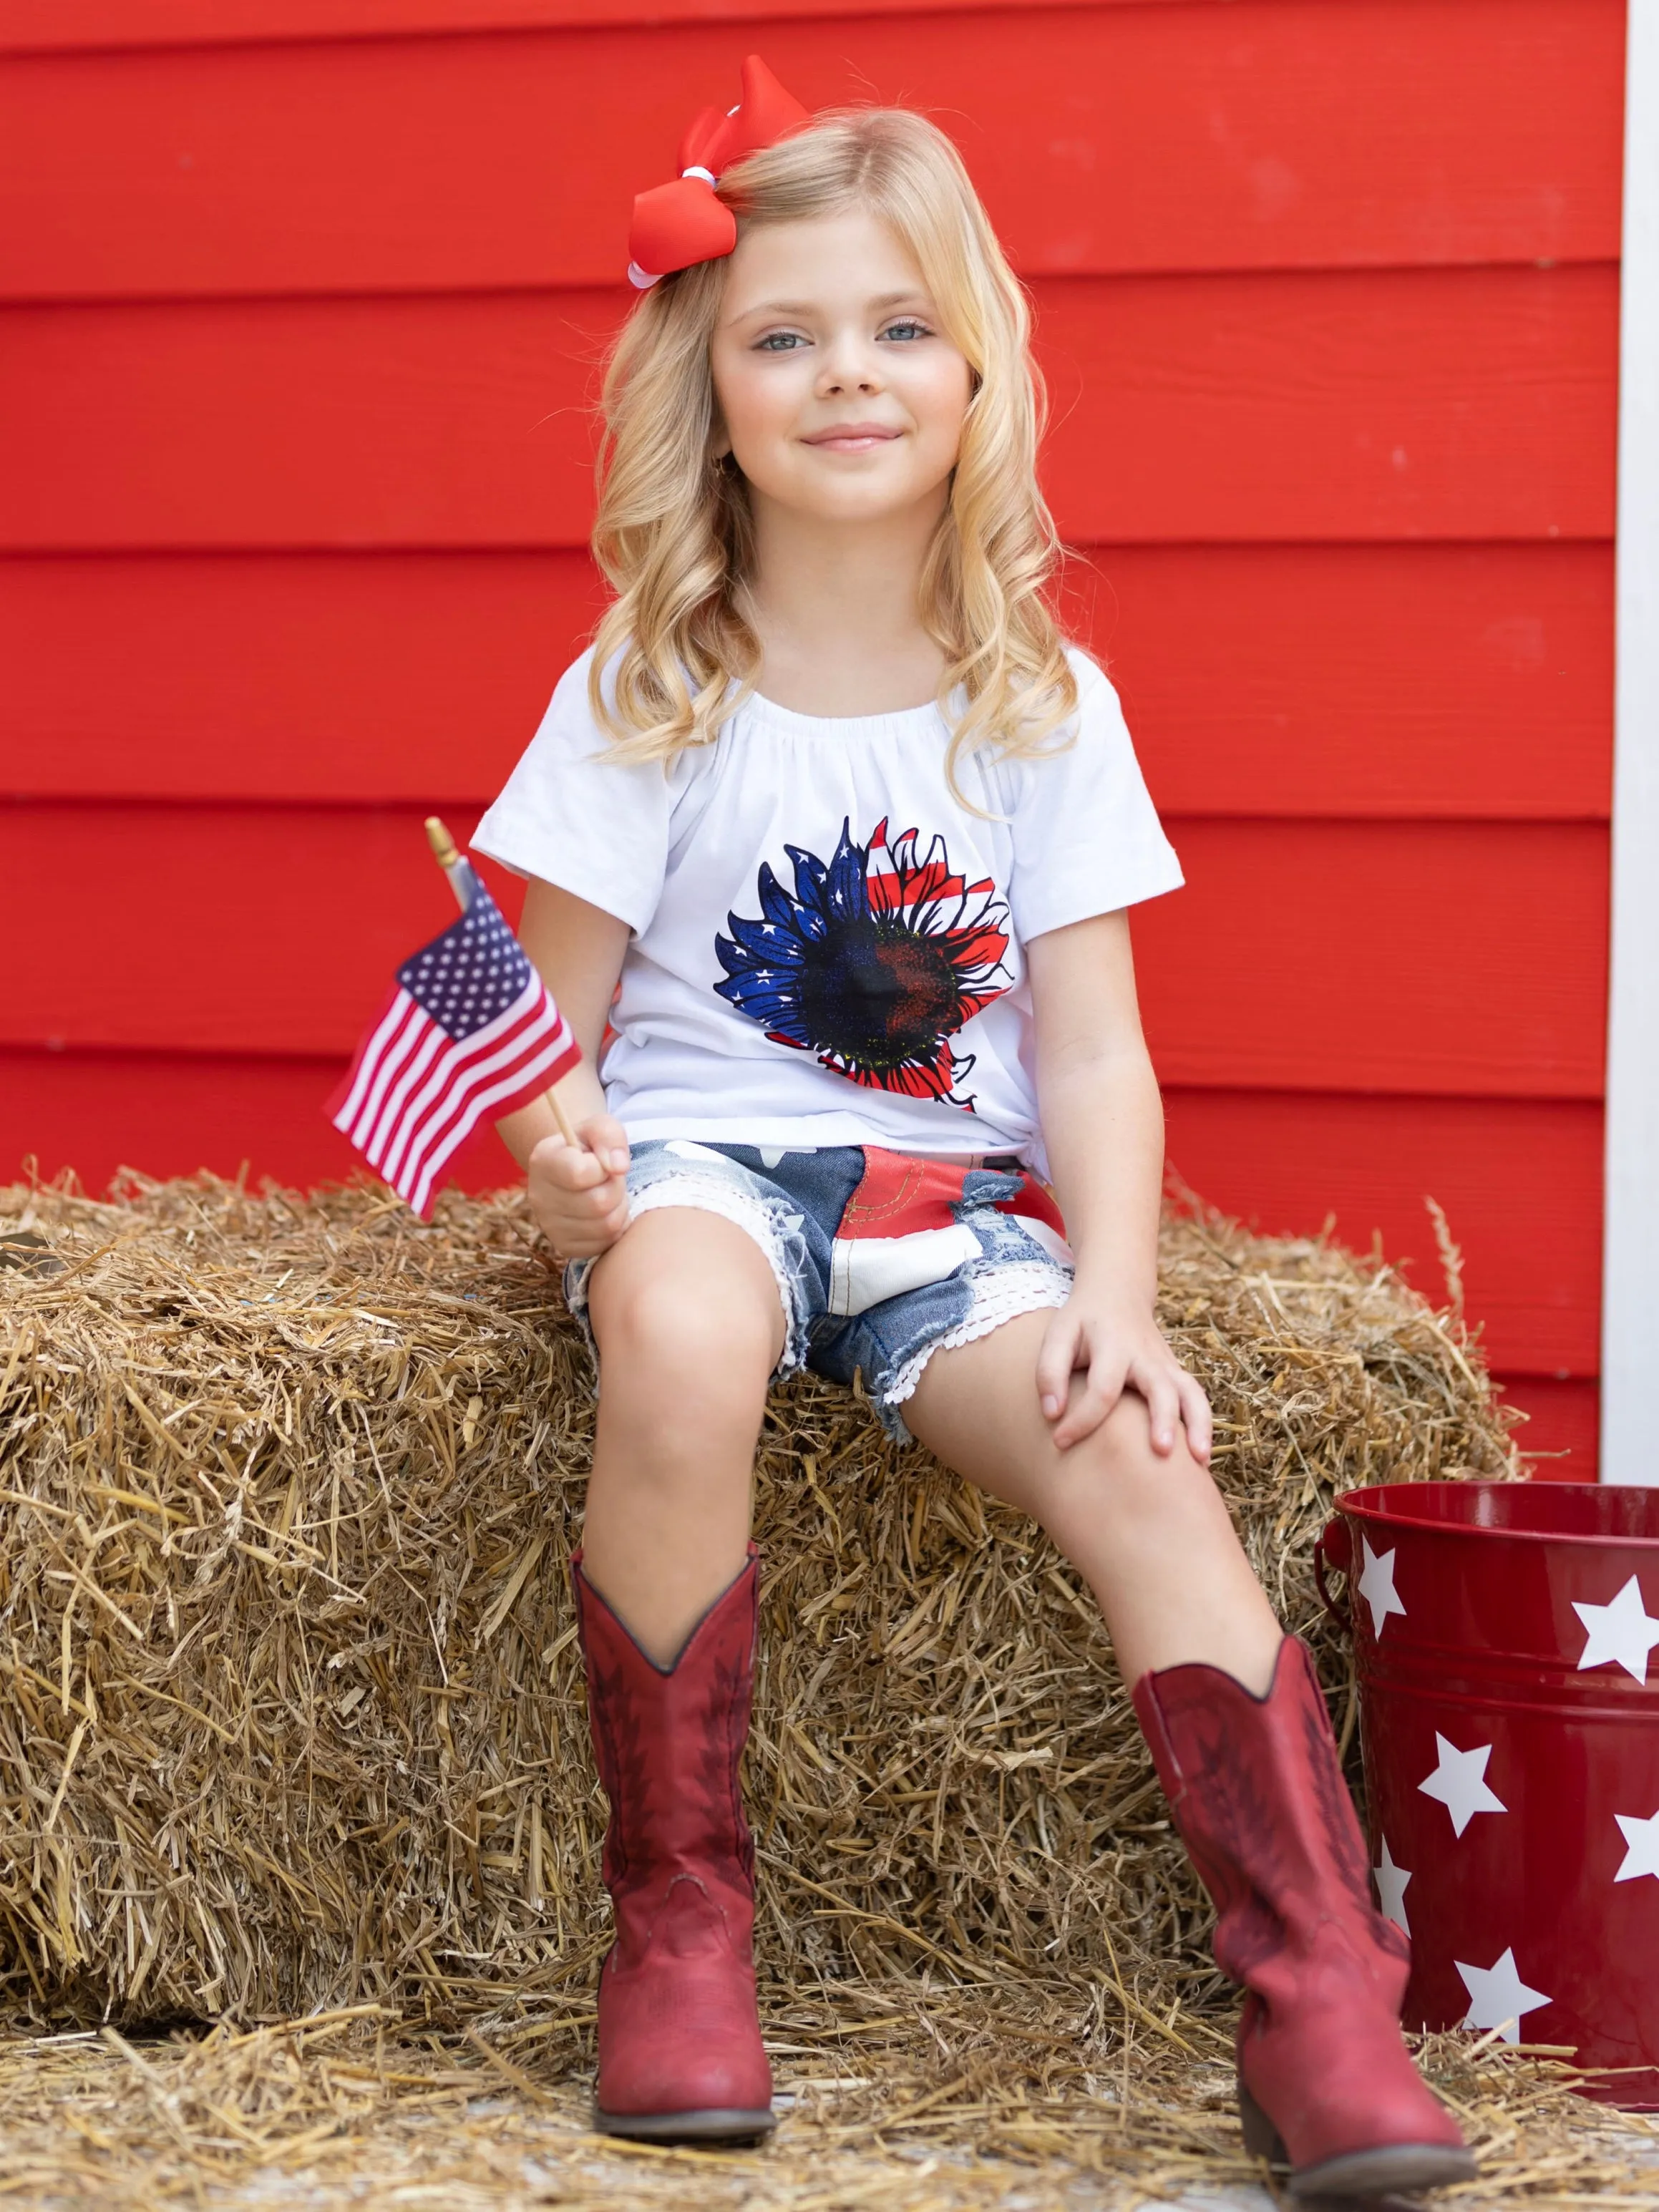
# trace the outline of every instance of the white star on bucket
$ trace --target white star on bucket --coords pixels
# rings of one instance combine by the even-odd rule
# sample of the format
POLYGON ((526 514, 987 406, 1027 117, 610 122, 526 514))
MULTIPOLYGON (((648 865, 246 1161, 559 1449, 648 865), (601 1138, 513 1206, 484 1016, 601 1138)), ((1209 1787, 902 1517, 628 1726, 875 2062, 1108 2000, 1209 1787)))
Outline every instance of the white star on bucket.
POLYGON ((1380 1639, 1388 1615, 1395 1613, 1404 1617, 1407 1612, 1395 1588, 1393 1563, 1396 1553, 1391 1549, 1380 1554, 1373 1553, 1368 1540, 1361 1535, 1364 1567, 1358 1583, 1359 1593, 1371 1610, 1374 1636, 1380 1639))
POLYGON ((1552 2002, 1550 1996, 1529 1987, 1521 1979, 1511 1947, 1490 1968, 1483 1969, 1454 1960, 1457 1971, 1466 1985, 1472 2002, 1462 2025, 1473 2029, 1499 2029, 1502 2041, 1513 2045, 1520 2043, 1520 2021, 1525 2014, 1552 2002))
POLYGON ((1626 1856, 1613 1879, 1616 1882, 1636 1879, 1645 1875, 1659 1878, 1659 1812, 1647 1819, 1619 1814, 1614 1815, 1626 1846, 1626 1856))
POLYGON ((1395 1865, 1388 1842, 1384 1837, 1382 1847, 1382 1863, 1372 1869, 1383 1915, 1409 1936, 1410 1931, 1404 1900, 1405 1889, 1413 1879, 1412 1872, 1395 1865))
POLYGON ((1638 1578, 1633 1574, 1608 1604, 1601 1606, 1575 1601, 1573 1607, 1588 1634, 1584 1649, 1576 1665, 1578 1671, 1616 1662, 1638 1682, 1646 1682, 1649 1654, 1659 1639, 1659 1621, 1646 1613, 1638 1578))
POLYGON ((1450 1814, 1455 1835, 1461 1838, 1474 1814, 1483 1812, 1505 1812, 1508 1808, 1485 1780, 1485 1770, 1493 1746, 1489 1744, 1462 1751, 1436 1731, 1438 1763, 1433 1772, 1418 1785, 1420 1791, 1443 1803, 1450 1814))

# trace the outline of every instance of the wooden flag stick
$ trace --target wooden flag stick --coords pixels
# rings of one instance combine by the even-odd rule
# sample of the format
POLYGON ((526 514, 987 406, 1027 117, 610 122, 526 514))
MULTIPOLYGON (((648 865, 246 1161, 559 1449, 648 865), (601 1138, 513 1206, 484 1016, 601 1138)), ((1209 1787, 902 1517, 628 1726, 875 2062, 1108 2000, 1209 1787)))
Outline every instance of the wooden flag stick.
MULTIPOLYGON (((426 817, 424 827, 434 857, 444 872, 463 914, 470 904, 468 880, 471 874, 470 865, 462 859, 443 821, 435 816, 426 817)), ((554 1114, 562 1137, 566 1143, 580 1147, 580 1141, 554 1085, 544 1095, 554 1114)))

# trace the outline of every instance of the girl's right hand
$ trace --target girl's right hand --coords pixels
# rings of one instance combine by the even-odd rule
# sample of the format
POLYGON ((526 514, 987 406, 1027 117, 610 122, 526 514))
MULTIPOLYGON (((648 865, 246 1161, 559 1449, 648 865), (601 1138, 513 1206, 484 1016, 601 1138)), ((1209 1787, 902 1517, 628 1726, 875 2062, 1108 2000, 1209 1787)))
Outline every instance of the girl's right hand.
POLYGON ((534 1146, 526 1166, 531 1212, 560 1260, 590 1258, 603 1253, 620 1237, 629 1220, 625 1174, 629 1162, 629 1140, 622 1124, 605 1114, 582 1121, 578 1129, 580 1144, 572 1146, 556 1133, 543 1139, 534 1146))

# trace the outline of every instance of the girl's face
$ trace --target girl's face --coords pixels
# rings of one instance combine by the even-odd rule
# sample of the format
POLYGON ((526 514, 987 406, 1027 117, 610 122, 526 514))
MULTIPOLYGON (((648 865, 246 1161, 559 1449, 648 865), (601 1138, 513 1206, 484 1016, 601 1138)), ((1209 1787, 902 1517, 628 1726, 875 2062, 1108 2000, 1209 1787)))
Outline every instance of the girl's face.
POLYGON ((750 228, 733 251, 711 350, 711 370, 723 425, 714 450, 730 451, 759 499, 825 520, 870 521, 926 503, 940 507, 939 490, 957 463, 973 376, 968 360, 944 335, 917 266, 899 240, 872 216, 852 213, 750 228), (861 435, 825 438, 850 427, 861 435))

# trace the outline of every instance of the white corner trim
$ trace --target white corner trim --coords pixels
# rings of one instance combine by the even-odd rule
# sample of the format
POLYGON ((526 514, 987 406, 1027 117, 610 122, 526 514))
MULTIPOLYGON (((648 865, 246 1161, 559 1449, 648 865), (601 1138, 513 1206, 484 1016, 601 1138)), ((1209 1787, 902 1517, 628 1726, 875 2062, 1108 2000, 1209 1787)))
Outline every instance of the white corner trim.
POLYGON ((1653 1397, 1659 1371, 1659 0, 1628 0, 1620 331, 1614 764, 1603 1305, 1601 1471, 1605 1482, 1659 1485, 1659 1427, 1653 1397))

